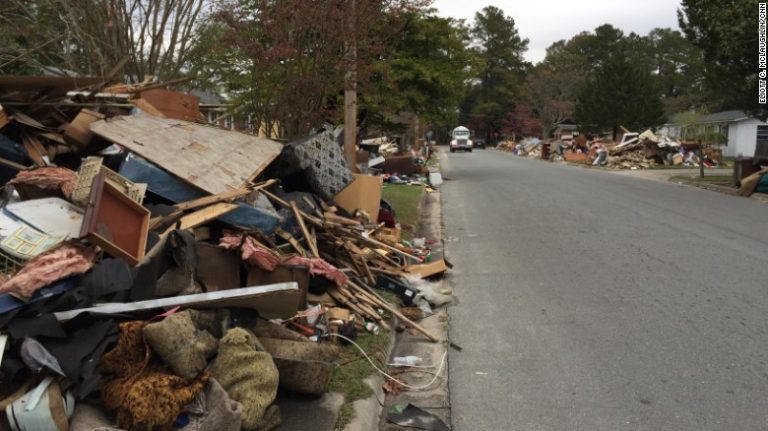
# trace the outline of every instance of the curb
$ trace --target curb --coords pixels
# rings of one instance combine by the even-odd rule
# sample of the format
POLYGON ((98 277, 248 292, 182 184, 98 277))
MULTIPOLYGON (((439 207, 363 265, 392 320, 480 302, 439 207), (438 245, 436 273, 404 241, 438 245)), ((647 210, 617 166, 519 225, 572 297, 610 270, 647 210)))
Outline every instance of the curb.
MULTIPOLYGON (((354 401, 351 405, 354 412, 353 416, 349 423, 341 430, 345 431, 368 431, 376 429, 383 410, 382 400, 386 398, 382 388, 384 382, 384 377, 374 370, 374 374, 365 379, 366 384, 372 389, 374 394, 368 398, 354 401)), ((397 333, 394 329, 396 325, 395 317, 391 317, 389 323, 393 329, 390 333, 390 340, 386 350, 387 357, 391 358, 396 342, 397 333)))

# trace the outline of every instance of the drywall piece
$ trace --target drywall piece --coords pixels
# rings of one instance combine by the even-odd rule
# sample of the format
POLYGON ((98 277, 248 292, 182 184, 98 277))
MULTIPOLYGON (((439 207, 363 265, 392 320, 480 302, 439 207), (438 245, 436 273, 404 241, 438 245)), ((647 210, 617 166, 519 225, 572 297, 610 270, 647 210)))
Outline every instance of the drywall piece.
POLYGON ((109 183, 105 172, 101 172, 94 180, 89 200, 89 204, 81 230, 80 236, 87 236, 91 241, 107 250, 111 254, 125 260, 131 265, 136 265, 143 259, 146 245, 150 215, 148 210, 135 202, 109 183))
POLYGON ((297 312, 301 292, 296 282, 290 282, 262 286, 246 287, 235 289, 149 300, 127 303, 116 303, 104 304, 93 307, 55 313, 55 317, 60 321, 70 320, 82 313, 116 314, 180 306, 186 308, 224 308, 231 307, 248 308, 257 310, 260 316, 268 319, 292 317, 297 312))
POLYGON ((356 210, 360 209, 366 212, 374 222, 378 220, 378 215, 380 206, 382 185, 382 177, 354 174, 355 180, 338 194, 334 198, 335 203, 349 213, 353 215, 356 210))
POLYGON ((82 224, 83 224, 83 210, 62 198, 51 197, 10 203, 6 207, 6 211, 32 227, 44 233, 54 236, 72 238, 79 238, 82 224))
POLYGON ((160 118, 147 115, 118 116, 110 120, 100 121, 91 124, 91 130, 96 134, 115 143, 125 147, 175 175, 209 193, 214 194, 237 188, 254 179, 281 153, 282 145, 276 142, 241 133, 174 119, 160 118))

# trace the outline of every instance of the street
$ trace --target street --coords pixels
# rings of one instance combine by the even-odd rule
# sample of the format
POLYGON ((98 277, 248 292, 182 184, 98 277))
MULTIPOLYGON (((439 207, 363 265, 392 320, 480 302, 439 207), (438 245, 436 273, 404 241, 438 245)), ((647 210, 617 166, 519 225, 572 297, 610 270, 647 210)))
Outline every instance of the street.
POLYGON ((455 266, 451 276, 457 303, 450 310, 450 336, 464 351, 450 351, 450 387, 454 430, 765 430, 768 426, 768 207, 764 203, 673 184, 627 177, 599 171, 526 159, 488 149, 441 156, 444 183, 442 187, 446 254, 455 266))

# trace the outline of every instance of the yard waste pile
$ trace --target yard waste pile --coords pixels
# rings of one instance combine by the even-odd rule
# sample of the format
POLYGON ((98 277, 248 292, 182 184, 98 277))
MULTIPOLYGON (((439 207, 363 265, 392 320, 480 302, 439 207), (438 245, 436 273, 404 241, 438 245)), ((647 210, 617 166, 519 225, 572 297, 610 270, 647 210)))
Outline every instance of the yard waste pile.
POLYGON ((167 90, 158 84, 106 86, 105 78, 0 77, 0 180, 4 184, 0 221, 0 429, 39 430, 125 429, 130 430, 274 430, 289 413, 274 405, 278 389, 313 395, 325 393, 339 354, 337 333, 353 340, 359 334, 390 328, 390 317, 434 342, 436 338, 380 296, 380 289, 392 290, 410 305, 415 293, 409 281, 442 275, 449 264, 432 256, 428 243, 413 244, 401 241, 392 209, 381 206, 381 176, 355 174, 347 166, 338 142, 340 131, 330 128, 286 144, 206 124, 193 96, 167 90))

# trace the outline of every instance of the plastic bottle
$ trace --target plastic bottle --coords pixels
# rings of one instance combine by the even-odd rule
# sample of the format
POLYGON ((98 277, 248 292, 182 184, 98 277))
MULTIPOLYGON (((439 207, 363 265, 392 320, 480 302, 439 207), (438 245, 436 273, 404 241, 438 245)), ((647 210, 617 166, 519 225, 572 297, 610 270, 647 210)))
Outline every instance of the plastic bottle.
POLYGON ((418 365, 422 363, 422 358, 415 356, 410 356, 398 357, 394 357, 393 360, 394 361, 392 365, 397 366, 413 366, 418 365))

